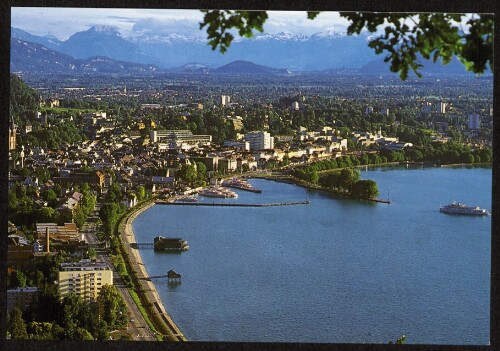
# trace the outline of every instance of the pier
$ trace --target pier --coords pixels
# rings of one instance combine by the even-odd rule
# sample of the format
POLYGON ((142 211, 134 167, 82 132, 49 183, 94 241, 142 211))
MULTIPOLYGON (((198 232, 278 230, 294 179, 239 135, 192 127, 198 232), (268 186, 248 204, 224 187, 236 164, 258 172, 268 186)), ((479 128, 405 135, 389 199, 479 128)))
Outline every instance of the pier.
POLYGON ((154 249, 154 243, 130 243, 130 247, 134 249, 154 249))
POLYGON ((307 200, 305 201, 290 202, 274 203, 260 204, 230 203, 202 203, 173 202, 158 200, 154 204, 166 205, 185 206, 199 206, 222 207, 271 207, 284 206, 303 205, 307 205, 311 202, 307 200))
POLYGON ((171 269, 171 270, 168 271, 166 275, 144 276, 146 277, 140 278, 141 279, 148 280, 150 281, 154 279, 159 279, 166 278, 170 281, 180 281, 181 277, 181 274, 178 273, 171 269))
POLYGON ((262 190, 254 188, 250 186, 242 186, 231 184, 225 184, 222 186, 227 187, 237 189, 250 192, 257 193, 262 193, 262 190))

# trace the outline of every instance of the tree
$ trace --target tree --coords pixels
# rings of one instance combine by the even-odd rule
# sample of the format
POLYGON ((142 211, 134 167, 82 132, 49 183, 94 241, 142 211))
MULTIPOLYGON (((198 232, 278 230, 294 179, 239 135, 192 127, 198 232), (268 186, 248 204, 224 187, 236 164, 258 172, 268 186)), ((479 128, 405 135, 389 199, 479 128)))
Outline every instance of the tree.
POLYGON ((97 252, 96 252, 95 248, 92 247, 88 249, 87 253, 90 259, 94 261, 95 261, 97 256, 97 252))
MULTIPOLYGON (((420 77, 419 69, 423 66, 419 61, 420 56, 426 59, 432 58, 435 63, 440 57, 444 64, 449 63, 454 55, 464 64, 467 70, 479 74, 484 72, 489 67, 493 72, 493 30, 494 16, 487 14, 476 14, 469 18, 464 14, 436 13, 378 13, 340 12, 340 16, 348 20, 350 24, 347 29, 347 35, 359 34, 364 28, 373 34, 383 28, 383 34, 376 35, 367 43, 378 54, 387 53, 383 61, 391 63, 390 70, 394 72, 398 72, 401 79, 405 81, 411 68, 420 77), (466 21, 467 30, 462 30, 462 21, 466 21)), ((217 47, 223 53, 227 51, 234 37, 229 31, 233 29, 237 30, 239 35, 246 38, 253 37, 255 31, 262 32, 264 24, 268 17, 265 11, 203 10, 204 18, 200 25, 200 30, 207 26, 208 42, 214 51, 217 47)), ((307 18, 314 19, 320 12, 307 12, 307 18)))
POLYGON ((204 181, 206 175, 207 169, 206 165, 205 164, 201 162, 197 162, 196 164, 197 168, 197 177, 199 181, 204 181))
POLYGON ((49 189, 43 193, 43 197, 46 201, 51 202, 53 202, 57 200, 57 196, 56 192, 52 189, 49 189))
POLYGON ((54 323, 46 322, 41 322, 33 321, 29 323, 28 328, 30 339, 39 340, 53 340, 58 338, 57 334, 61 332, 61 327, 54 323))
POLYGON ((126 326, 128 322, 126 305, 121 295, 114 285, 102 285, 102 287, 97 298, 97 302, 102 309, 102 319, 106 322, 110 329, 115 329, 126 326))
POLYGON ((317 185, 319 180, 319 176, 317 171, 313 171, 310 175, 310 182, 315 185, 317 185))
POLYGON ((352 194, 354 197, 366 199, 371 198, 376 198, 379 194, 378 188, 376 182, 372 180, 359 180, 353 184, 352 189, 352 194))
POLYGON ((138 198, 139 201, 143 200, 145 198, 146 194, 144 186, 140 185, 141 186, 138 186, 136 190, 136 194, 138 198))
POLYGON ((16 192, 11 189, 9 189, 8 192, 8 206, 9 212, 11 212, 13 213, 17 211, 18 202, 18 198, 17 197, 16 192))
POLYGON ((198 175, 197 172, 196 167, 193 165, 188 165, 186 164, 182 166, 180 170, 178 170, 176 176, 191 184, 195 181, 198 175))
POLYGON ((86 220, 86 216, 82 207, 80 206, 78 206, 74 213, 73 218, 74 223, 77 225, 78 229, 81 229, 86 220))
POLYGON ((7 327, 12 339, 29 339, 28 334, 26 328, 26 324, 22 317, 22 312, 18 307, 14 307, 12 311, 10 312, 9 317, 9 322, 7 327))
POLYGON ((352 191, 352 186, 358 181, 360 177, 360 173, 357 169, 349 168, 346 168, 342 169, 338 178, 339 186, 348 191, 352 191))
POLYGON ((43 207, 39 209, 38 209, 36 213, 36 217, 38 222, 43 223, 48 223, 57 222, 59 215, 60 214, 51 207, 43 207))
POLYGON ((109 188, 107 196, 110 201, 113 202, 119 201, 122 197, 122 194, 121 189, 119 183, 115 182, 113 182, 109 188))
POLYGON ((25 274, 21 271, 19 270, 13 271, 15 272, 10 273, 10 279, 9 283, 10 287, 15 288, 19 287, 23 288, 26 286, 27 278, 25 274))
POLYGON ((338 182, 339 174, 338 172, 333 172, 335 173, 330 173, 326 178, 326 185, 331 189, 336 189, 339 185, 339 180, 338 182))

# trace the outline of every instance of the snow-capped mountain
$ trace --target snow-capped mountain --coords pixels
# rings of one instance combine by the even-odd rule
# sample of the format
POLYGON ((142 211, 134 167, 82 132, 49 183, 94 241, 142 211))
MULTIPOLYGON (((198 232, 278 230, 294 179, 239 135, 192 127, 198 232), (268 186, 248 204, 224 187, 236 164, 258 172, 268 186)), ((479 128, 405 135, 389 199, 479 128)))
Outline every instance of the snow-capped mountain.
POLYGON ((332 31, 310 35, 282 32, 275 34, 259 33, 253 38, 236 38, 227 52, 223 54, 209 46, 203 31, 197 37, 175 33, 164 34, 160 33, 133 31, 125 37, 115 28, 110 26, 94 26, 85 31, 75 33, 65 41, 48 42, 50 38, 33 36, 26 32, 13 29, 11 36, 38 43, 76 58, 83 59, 95 56, 106 56, 116 60, 136 62, 146 64, 154 64, 164 68, 179 67, 194 60, 210 66, 220 66, 233 61, 244 60, 271 67, 286 67, 292 70, 318 70, 334 68, 359 68, 376 57, 371 49, 367 47, 366 40, 360 37, 354 37, 332 31))
POLYGON ((256 35, 254 39, 255 40, 264 40, 285 41, 305 41, 309 39, 310 38, 306 35, 302 34, 295 34, 290 32, 284 31, 285 32, 280 32, 276 34, 264 34, 256 35))
MULTIPOLYGON (((198 72, 208 72, 213 67, 219 67, 235 61, 248 61, 258 65, 277 68, 284 67, 295 72, 301 71, 346 70, 360 69, 375 60, 381 60, 367 44, 374 36, 363 34, 350 36, 345 33, 332 30, 309 35, 281 32, 276 34, 258 33, 252 38, 241 38, 237 36, 226 53, 222 54, 208 46, 204 31, 200 31, 198 36, 192 36, 175 33, 162 34, 149 31, 133 31, 125 37, 116 28, 109 26, 94 26, 85 31, 75 33, 65 41, 60 41, 54 38, 36 36, 20 29, 12 28, 12 37, 41 44, 47 48, 66 54, 77 59, 86 59, 97 56, 108 57, 116 61, 135 62, 142 64, 151 64, 163 69, 177 70, 184 65, 181 71, 198 72), (200 63, 200 67, 185 65, 194 61, 200 63)), ((379 68, 389 72, 389 63, 382 63, 379 68)))
POLYGON ((331 30, 327 30, 329 31, 315 33, 310 36, 310 39, 320 40, 337 39, 346 37, 348 35, 344 32, 339 32, 331 30))
POLYGON ((134 32, 124 38, 138 45, 157 44, 163 44, 174 45, 175 43, 179 43, 194 42, 203 43, 206 39, 199 37, 189 36, 181 34, 175 33, 162 34, 146 32, 134 32))

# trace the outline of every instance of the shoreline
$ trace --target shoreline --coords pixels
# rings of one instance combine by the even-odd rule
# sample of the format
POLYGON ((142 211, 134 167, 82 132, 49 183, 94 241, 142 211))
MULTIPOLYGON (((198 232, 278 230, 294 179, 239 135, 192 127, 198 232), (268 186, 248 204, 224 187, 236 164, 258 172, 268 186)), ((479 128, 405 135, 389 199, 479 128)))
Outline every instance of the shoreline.
POLYGON ((389 204, 391 203, 390 199, 368 198, 359 198, 353 197, 347 194, 343 194, 323 187, 311 184, 299 179, 291 177, 283 176, 262 176, 252 176, 253 178, 258 179, 263 179, 271 181, 299 186, 310 190, 314 190, 326 193, 337 198, 342 199, 365 201, 380 203, 389 204))
MULTIPOLYGON (((135 234, 132 228, 132 223, 137 216, 144 211, 155 205, 154 200, 150 200, 142 206, 135 209, 125 217, 120 228, 120 234, 122 241, 124 250, 127 255, 123 258, 128 261, 130 267, 135 272, 137 281, 140 286, 140 290, 144 291, 143 295, 150 307, 144 306, 153 324, 171 341, 187 341, 186 338, 168 314, 155 286, 151 280, 144 279, 149 276, 142 261, 142 258, 138 249, 132 249, 129 244, 136 241, 135 234)), ((141 291, 136 291, 139 295, 141 291)))

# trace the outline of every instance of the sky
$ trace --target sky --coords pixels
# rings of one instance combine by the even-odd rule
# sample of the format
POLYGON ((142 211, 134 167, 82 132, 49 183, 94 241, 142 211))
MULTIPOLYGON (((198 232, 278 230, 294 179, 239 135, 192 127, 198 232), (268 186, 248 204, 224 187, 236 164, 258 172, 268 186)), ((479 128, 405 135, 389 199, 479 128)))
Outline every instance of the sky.
MULTIPOLYGON (((43 36, 52 35, 61 40, 65 40, 74 33, 86 30, 95 25, 109 25, 117 28, 120 33, 126 37, 145 32, 162 34, 176 33, 185 35, 206 37, 206 31, 199 29, 199 25, 204 15, 198 10, 127 9, 102 9, 72 8, 38 8, 34 7, 26 8, 12 8, 11 19, 11 27, 20 28, 32 34, 43 36)), ((322 12, 313 20, 308 20, 306 12, 274 11, 268 11, 269 17, 264 26, 265 33, 274 34, 285 31, 293 33, 310 35, 315 33, 328 31, 345 32, 348 22, 339 16, 338 12, 322 12)))

